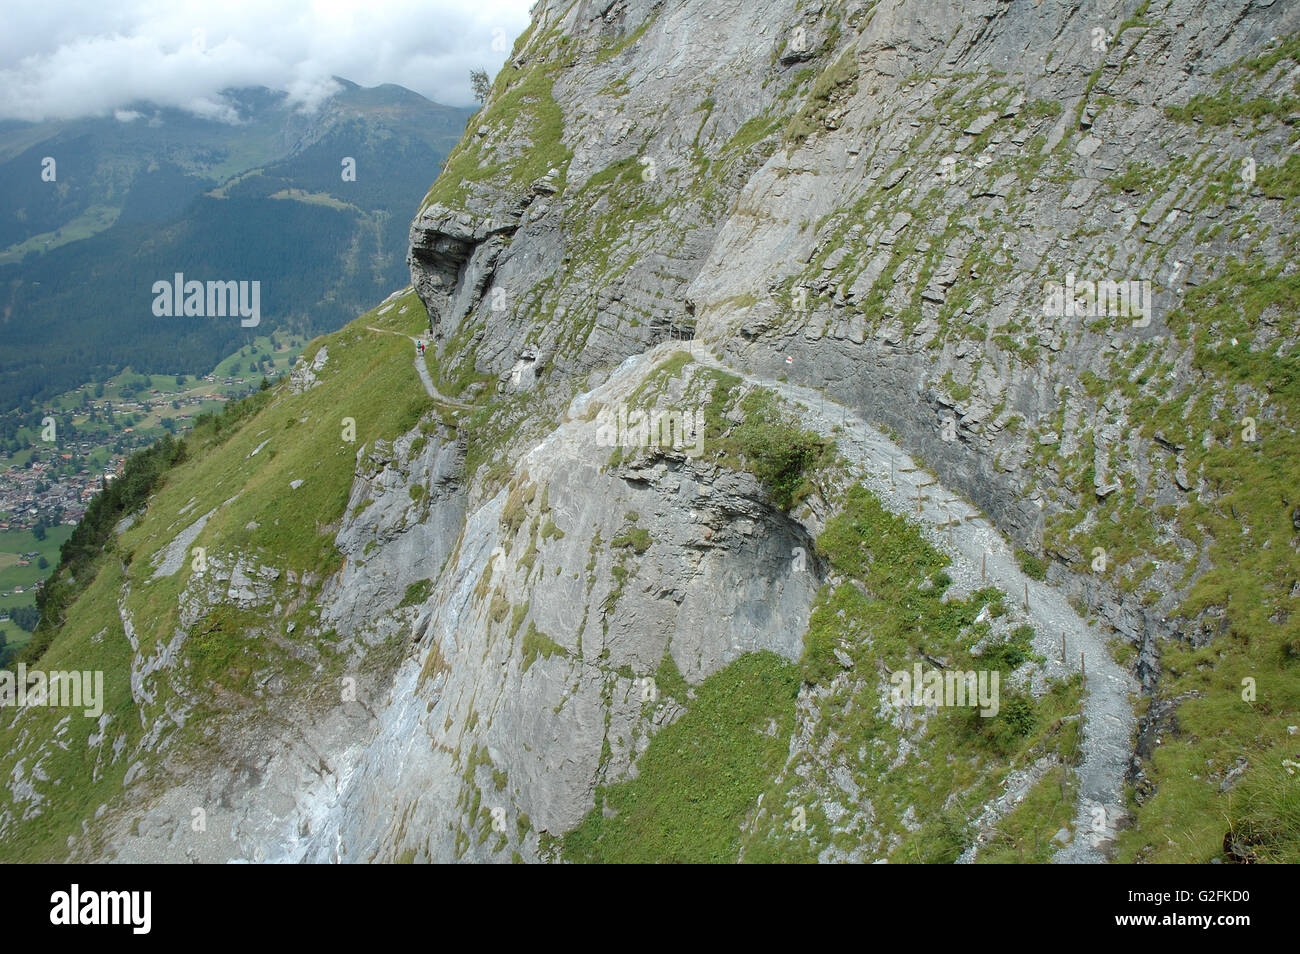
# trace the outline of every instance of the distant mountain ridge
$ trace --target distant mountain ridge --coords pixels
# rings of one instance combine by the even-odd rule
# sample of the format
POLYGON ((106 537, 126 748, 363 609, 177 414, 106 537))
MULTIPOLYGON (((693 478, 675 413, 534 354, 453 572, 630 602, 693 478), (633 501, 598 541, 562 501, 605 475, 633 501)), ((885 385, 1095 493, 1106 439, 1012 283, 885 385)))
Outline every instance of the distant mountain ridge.
POLYGON ((440 105, 395 84, 366 88, 339 78, 339 90, 312 114, 300 112, 283 92, 262 88, 231 90, 224 95, 241 120, 229 124, 146 103, 119 110, 117 117, 41 123, 0 122, 0 341, 0 412, 112 374, 125 365, 162 372, 192 372, 209 367, 244 342, 237 324, 218 322, 161 325, 150 321, 148 288, 177 269, 207 280, 261 280, 270 328, 293 328, 312 333, 334 329, 382 291, 403 280, 408 197, 425 186, 459 136, 471 110, 440 105))

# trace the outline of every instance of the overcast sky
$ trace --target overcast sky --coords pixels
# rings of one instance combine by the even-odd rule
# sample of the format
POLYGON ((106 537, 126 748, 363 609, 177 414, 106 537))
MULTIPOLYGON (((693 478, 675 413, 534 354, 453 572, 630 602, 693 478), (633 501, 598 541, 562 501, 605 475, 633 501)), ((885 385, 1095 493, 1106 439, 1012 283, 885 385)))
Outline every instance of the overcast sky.
POLYGON ((366 86, 394 82, 450 106, 471 104, 469 69, 482 66, 493 76, 527 24, 529 0, 51 0, 25 3, 6 2, 0 39, 0 118, 33 120, 110 114, 132 102, 147 100, 217 118, 228 115, 218 95, 223 88, 259 85, 285 90, 309 108, 332 90, 329 77, 336 74, 366 86))

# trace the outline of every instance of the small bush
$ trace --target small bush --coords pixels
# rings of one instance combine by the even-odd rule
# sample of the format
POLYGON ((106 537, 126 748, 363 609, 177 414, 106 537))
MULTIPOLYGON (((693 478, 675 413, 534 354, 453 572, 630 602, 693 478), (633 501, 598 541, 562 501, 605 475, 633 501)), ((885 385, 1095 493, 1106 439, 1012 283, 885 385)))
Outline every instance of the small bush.
POLYGON ((988 718, 982 717, 974 707, 970 711, 970 716, 977 725, 977 733, 999 754, 1008 755, 1015 751, 1021 740, 1031 732, 1037 723, 1036 706, 1032 696, 1003 689, 1000 694, 998 715, 988 718))
POLYGON ((985 648, 982 658, 1000 669, 1014 670, 1030 657, 1030 649, 1035 631, 1027 624, 1016 627, 1005 642, 992 644, 985 648))
POLYGON ((1016 556, 1022 571, 1033 579, 1041 581, 1046 580, 1047 563, 1044 559, 1024 549, 1017 549, 1016 556))
POLYGON ((819 435, 796 427, 775 408, 770 392, 754 392, 741 403, 746 419, 734 432, 738 448, 749 463, 751 470, 771 493, 775 503, 784 510, 790 510, 810 489, 805 480, 805 471, 822 456, 825 445, 819 435))

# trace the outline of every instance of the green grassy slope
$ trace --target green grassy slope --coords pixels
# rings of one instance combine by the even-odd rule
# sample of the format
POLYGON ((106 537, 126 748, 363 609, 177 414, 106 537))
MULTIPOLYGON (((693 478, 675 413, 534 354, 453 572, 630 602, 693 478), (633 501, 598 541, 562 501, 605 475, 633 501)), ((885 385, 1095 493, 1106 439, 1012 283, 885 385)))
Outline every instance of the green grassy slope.
POLYGON ((367 325, 408 333, 420 330, 427 320, 419 301, 409 293, 382 317, 375 310, 307 347, 308 360, 323 346, 330 354, 317 387, 295 396, 284 383, 231 409, 224 419, 204 423, 185 439, 184 459, 166 472, 138 522, 115 537, 76 586, 84 584, 42 654, 26 659, 28 667, 98 669, 104 671, 106 726, 75 711, 36 707, 0 725, 0 779, 31 778, 34 764, 50 782, 35 781, 37 800, 18 798, 11 785, 0 785, 0 860, 56 860, 67 855, 68 840, 99 806, 121 798, 128 768, 141 761, 132 774, 163 783, 156 752, 141 751, 142 719, 163 721, 163 741, 182 757, 220 754, 225 716, 253 717, 272 713, 274 703, 251 677, 275 672, 309 695, 313 688, 338 696, 328 679, 343 663, 337 635, 319 626, 314 605, 321 581, 342 564, 333 542, 351 485, 358 450, 409 431, 431 406, 412 365, 412 346, 403 336, 370 332, 367 325), (177 534, 209 511, 216 511, 191 547, 205 547, 207 560, 228 564, 236 558, 280 572, 272 587, 286 612, 202 605, 190 548, 178 573, 153 580, 155 560, 177 534), (183 647, 178 667, 146 684, 157 695, 151 704, 133 701, 130 688, 132 654, 122 616, 134 621, 141 655, 150 656, 171 639, 182 620, 181 603, 189 602, 200 615, 183 647), (189 722, 179 730, 164 712, 192 702, 189 722), (344 417, 355 419, 356 443, 343 441, 344 417))

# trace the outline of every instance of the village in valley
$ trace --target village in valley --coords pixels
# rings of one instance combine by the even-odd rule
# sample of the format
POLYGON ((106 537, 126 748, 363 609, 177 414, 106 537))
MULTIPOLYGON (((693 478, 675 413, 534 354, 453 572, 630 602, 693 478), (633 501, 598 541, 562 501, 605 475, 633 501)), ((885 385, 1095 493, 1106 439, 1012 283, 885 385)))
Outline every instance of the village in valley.
POLYGON ((107 381, 87 383, 58 397, 0 416, 0 654, 26 642, 28 616, 21 609, 35 606, 35 597, 49 571, 58 563, 58 548, 69 536, 95 495, 120 475, 128 457, 167 434, 184 434, 199 414, 220 410, 225 404, 257 389, 264 378, 272 379, 287 372, 303 346, 300 337, 260 337, 227 358, 208 375, 144 375, 127 369, 107 381))

